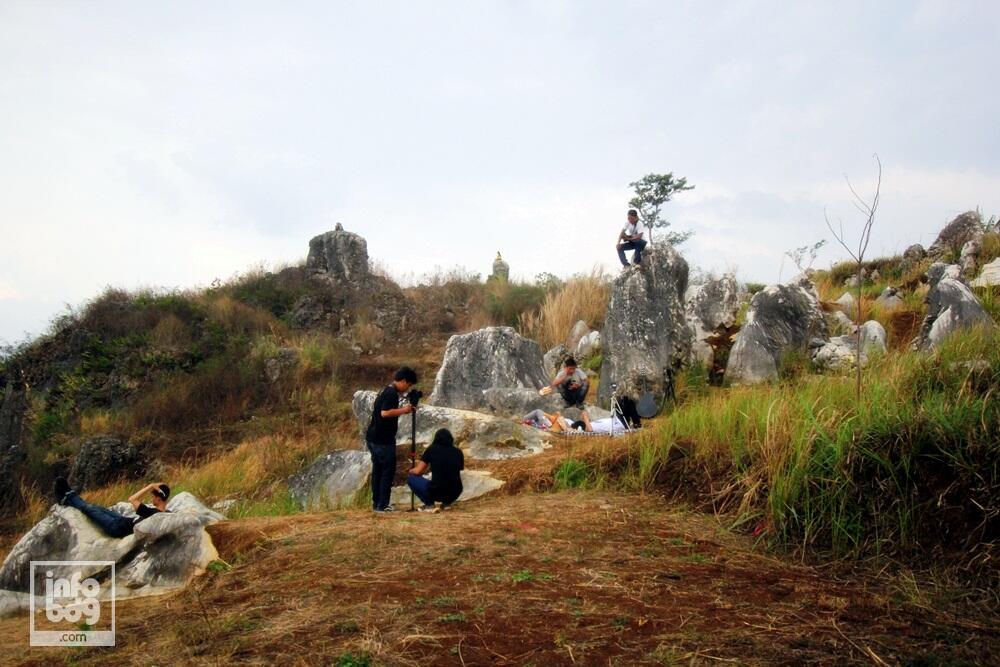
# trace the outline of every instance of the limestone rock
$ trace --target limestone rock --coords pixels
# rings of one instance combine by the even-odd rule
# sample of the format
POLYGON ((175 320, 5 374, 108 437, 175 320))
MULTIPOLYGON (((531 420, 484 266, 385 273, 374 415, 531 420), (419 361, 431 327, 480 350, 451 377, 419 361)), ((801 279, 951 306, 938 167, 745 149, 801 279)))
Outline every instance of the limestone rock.
POLYGON ((833 323, 833 330, 837 332, 854 333, 857 327, 853 320, 840 310, 835 310, 829 315, 833 323))
POLYGON ((974 287, 986 287, 1000 285, 1000 256, 984 266, 979 276, 970 285, 974 287))
POLYGON ((566 347, 571 350, 575 350, 581 339, 590 333, 591 330, 585 321, 579 320, 574 324, 569 333, 566 342, 566 347))
MULTIPOLYGON (((914 349, 930 349, 938 346, 953 332, 975 326, 993 326, 992 321, 968 286, 955 277, 943 277, 933 286, 925 299, 928 305, 928 311, 918 336, 913 343, 914 349)), ((957 266, 953 265, 947 268, 957 270, 957 266)))
POLYGON ((888 311, 895 310, 903 306, 904 302, 900 296, 899 290, 890 286, 884 289, 880 296, 876 298, 875 303, 884 310, 888 311))
POLYGON ((596 331, 591 331, 580 339, 575 350, 577 360, 589 358, 601 350, 601 345, 600 332, 596 331))
POLYGON ((545 396, 540 396, 537 390, 521 388, 492 388, 484 391, 483 395, 485 404, 483 409, 493 414, 515 418, 520 418, 532 410, 541 409, 549 413, 565 410, 565 403, 557 391, 545 396))
POLYGON ((369 260, 366 240, 359 235, 345 231, 339 224, 336 230, 313 237, 309 243, 309 251, 306 263, 307 268, 315 273, 322 273, 340 283, 362 284, 370 277, 369 260))
POLYGON ((82 441, 70 472, 69 478, 74 487, 80 490, 102 486, 123 477, 134 478, 142 476, 146 471, 148 463, 146 452, 144 447, 113 435, 104 434, 89 437, 82 441))
POLYGON ((806 349, 811 339, 818 338, 825 341, 827 337, 826 321, 819 306, 819 299, 814 286, 806 279, 791 284, 770 286, 755 295, 750 304, 745 323, 730 353, 725 376, 728 382, 735 384, 754 384, 766 381, 777 377, 782 356, 789 351, 806 349))
POLYGON ((551 382, 544 370, 542 353, 537 343, 521 336, 511 327, 491 327, 467 334, 452 336, 447 343, 442 364, 436 378, 430 403, 437 406, 473 409, 484 407, 483 391, 492 388, 524 388, 537 390, 551 382))
POLYGON ((958 265, 951 265, 940 262, 934 262, 927 270, 926 275, 930 288, 932 289, 943 279, 945 278, 962 281, 961 270, 958 265))
POLYGON ((692 358, 697 360, 710 367, 714 359, 714 348, 705 340, 722 329, 727 329, 735 325, 738 313, 746 298, 746 294, 732 274, 725 274, 719 278, 709 278, 698 284, 688 286, 685 295, 685 316, 692 333, 692 358))
POLYGON ((543 355, 543 369, 547 374, 554 375, 561 368, 563 360, 567 357, 571 356, 569 351, 565 345, 560 344, 552 348, 543 355))
MULTIPOLYGON (((504 482, 492 476, 492 472, 477 470, 464 470, 460 473, 463 486, 463 490, 456 502, 464 502, 487 494, 502 487, 504 482)), ((409 508, 412 493, 407 484, 391 488, 391 503, 398 508, 409 508)), ((429 479, 432 475, 426 475, 429 479)), ((420 504, 419 498, 416 504, 420 504)))
MULTIPOLYGON (((434 433, 441 428, 448 428, 455 438, 456 445, 461 447, 469 458, 490 460, 516 458, 539 453, 550 446, 548 442, 550 436, 545 432, 523 425, 511 418, 503 418, 472 411, 428 405, 421 405, 417 413, 417 444, 426 446, 432 441, 434 433)), ((377 393, 372 391, 359 391, 354 394, 352 406, 358 423, 362 440, 370 422, 372 409, 377 393)), ((400 418, 396 443, 403 444, 411 443, 412 419, 408 415, 400 418)))
POLYGON ((840 307, 845 313, 851 313, 855 311, 857 302, 853 295, 849 292, 844 292, 834 303, 840 307))
POLYGON ((643 253, 642 265, 629 268, 614 279, 601 337, 603 357, 599 389, 599 402, 606 407, 610 399, 612 384, 617 384, 621 393, 636 399, 646 391, 652 392, 658 401, 665 391, 665 376, 668 369, 673 370, 689 359, 691 352, 691 333, 685 317, 684 297, 688 280, 688 264, 668 242, 661 241, 643 253))
POLYGON ((983 230, 983 225, 981 217, 976 211, 968 211, 961 214, 951 221, 939 234, 936 240, 928 249, 928 254, 932 257, 940 257, 948 253, 958 254, 967 241, 981 237, 983 230))
POLYGON ((365 485, 371 472, 371 461, 369 452, 361 450, 346 450, 325 453, 310 465, 289 478, 288 485, 290 496, 304 509, 319 509, 338 508, 351 501, 356 493, 365 485))
POLYGON ((927 256, 927 252, 921 244, 914 244, 908 247, 907 247, 903 254, 904 263, 908 262, 910 266, 914 265, 922 260, 927 256))
MULTIPOLYGON (((108 537, 80 512, 74 508, 57 505, 12 548, 0 569, 0 609, 13 613, 30 599, 30 562, 42 560, 55 561, 112 561, 116 563, 116 594, 118 599, 129 597, 162 593, 182 588, 195 576, 201 573, 218 555, 204 527, 223 518, 220 514, 206 508, 190 494, 182 492, 170 500, 167 507, 172 513, 162 513, 148 518, 136 525, 134 534, 121 539, 108 537)), ((106 571, 100 565, 82 569, 84 576, 99 576, 106 571)), ((57 576, 69 572, 54 566, 57 576)), ((36 578, 37 594, 41 594, 40 583, 36 578)))
POLYGON ((270 383, 274 383, 291 375, 299 365, 299 355, 297 349, 285 347, 278 350, 275 356, 265 360, 264 365, 265 376, 270 383))
POLYGON ((978 261, 981 249, 981 244, 979 238, 973 238, 966 242, 962 247, 959 263, 963 276, 970 276, 974 274, 978 261))
MULTIPOLYGON (((855 366, 857 357, 857 333, 834 337, 813 352, 813 361, 818 367, 836 371, 849 369, 855 366)), ((863 323, 861 330, 861 366, 866 365, 872 352, 886 353, 886 333, 881 324, 873 320, 863 323)))

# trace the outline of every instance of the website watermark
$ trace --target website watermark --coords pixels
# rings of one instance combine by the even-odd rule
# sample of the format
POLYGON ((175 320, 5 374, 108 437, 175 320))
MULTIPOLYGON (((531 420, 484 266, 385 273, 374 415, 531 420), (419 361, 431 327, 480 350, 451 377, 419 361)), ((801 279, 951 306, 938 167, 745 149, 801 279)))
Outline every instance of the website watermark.
POLYGON ((115 646, 115 561, 31 561, 30 566, 30 646, 115 646), (110 576, 104 582, 91 575, 109 572, 110 576))

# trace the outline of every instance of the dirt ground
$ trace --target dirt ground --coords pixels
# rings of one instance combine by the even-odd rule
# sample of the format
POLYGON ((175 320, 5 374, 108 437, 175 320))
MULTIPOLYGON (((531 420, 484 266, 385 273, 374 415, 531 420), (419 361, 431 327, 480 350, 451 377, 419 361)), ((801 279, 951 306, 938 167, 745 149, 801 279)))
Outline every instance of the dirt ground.
POLYGON ((121 602, 117 607, 118 646, 112 649, 43 649, 27 647, 27 619, 23 616, 0 621, 3 664, 394 665, 851 665, 985 665, 1000 653, 1000 625, 995 618, 957 618, 934 610, 882 580, 853 575, 842 581, 830 570, 804 566, 768 555, 748 538, 723 530, 712 516, 682 511, 658 497, 587 492, 527 493, 489 497, 445 513, 376 515, 360 510, 228 522, 209 528, 227 567, 214 568, 184 591, 168 596, 121 602))

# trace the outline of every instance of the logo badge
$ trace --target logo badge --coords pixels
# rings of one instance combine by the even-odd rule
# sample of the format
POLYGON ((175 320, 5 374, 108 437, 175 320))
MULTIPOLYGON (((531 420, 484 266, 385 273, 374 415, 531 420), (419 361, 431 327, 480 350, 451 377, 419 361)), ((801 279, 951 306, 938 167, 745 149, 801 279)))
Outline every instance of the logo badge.
POLYGON ((30 566, 30 646, 115 646, 115 561, 31 561, 30 566))

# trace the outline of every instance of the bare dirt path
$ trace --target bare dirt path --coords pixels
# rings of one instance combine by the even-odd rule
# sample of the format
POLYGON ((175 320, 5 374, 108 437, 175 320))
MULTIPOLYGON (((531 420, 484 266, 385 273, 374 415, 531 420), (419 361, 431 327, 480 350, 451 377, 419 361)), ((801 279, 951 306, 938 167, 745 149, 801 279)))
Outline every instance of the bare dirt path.
POLYGON ((443 514, 400 513, 382 516, 359 510, 229 522, 210 528, 221 554, 233 569, 209 572, 185 591, 165 597, 124 602, 118 606, 118 646, 113 649, 28 649, 25 617, 0 621, 5 664, 204 664, 312 665, 317 664, 451 665, 846 665, 987 665, 1000 650, 997 619, 955 620, 914 604, 884 584, 862 577, 840 582, 827 571, 791 563, 759 551, 750 540, 721 529, 712 517, 680 510, 661 499, 595 492, 562 492, 493 496, 443 514))

